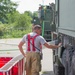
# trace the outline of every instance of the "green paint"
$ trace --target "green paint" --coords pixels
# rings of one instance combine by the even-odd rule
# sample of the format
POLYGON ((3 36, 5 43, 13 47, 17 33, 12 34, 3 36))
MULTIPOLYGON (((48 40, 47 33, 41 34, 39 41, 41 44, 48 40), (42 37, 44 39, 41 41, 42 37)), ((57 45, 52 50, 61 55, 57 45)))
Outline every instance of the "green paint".
POLYGON ((43 20, 42 29, 42 36, 44 36, 44 22, 43 20))

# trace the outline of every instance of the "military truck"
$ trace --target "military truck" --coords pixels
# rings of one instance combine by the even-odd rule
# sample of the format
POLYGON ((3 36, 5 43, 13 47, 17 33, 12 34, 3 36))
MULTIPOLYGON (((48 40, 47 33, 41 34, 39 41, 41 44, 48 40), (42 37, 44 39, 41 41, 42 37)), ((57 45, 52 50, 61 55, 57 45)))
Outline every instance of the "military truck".
POLYGON ((53 64, 54 74, 57 75, 75 75, 74 73, 72 74, 71 74, 74 70, 75 72, 75 69, 72 68, 75 67, 75 66, 72 65, 75 65, 75 59, 74 54, 75 56, 75 50, 74 52, 75 48, 75 0, 55 0, 55 7, 56 11, 55 16, 56 32, 52 32, 52 40, 55 40, 55 44, 59 44, 57 43, 62 42, 62 46, 59 48, 55 50, 53 50, 53 64))
POLYGON ((34 17, 33 19, 33 23, 34 25, 39 24, 41 25, 42 29, 42 35, 46 40, 46 41, 50 42, 48 41, 51 41, 51 31, 55 31, 54 17, 53 15, 54 13, 53 14, 54 10, 54 4, 52 3, 53 4, 45 5, 40 5, 38 11, 38 17, 34 17))

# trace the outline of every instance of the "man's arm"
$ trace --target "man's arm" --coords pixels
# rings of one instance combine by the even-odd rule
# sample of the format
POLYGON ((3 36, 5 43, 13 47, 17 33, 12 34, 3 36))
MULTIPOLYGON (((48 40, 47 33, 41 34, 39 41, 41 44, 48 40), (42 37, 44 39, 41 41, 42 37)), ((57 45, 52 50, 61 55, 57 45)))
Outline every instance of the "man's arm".
POLYGON ((46 42, 44 45, 45 47, 53 49, 59 48, 61 45, 61 43, 60 43, 57 45, 51 45, 46 42))
POLYGON ((20 42, 18 46, 21 53, 22 53, 25 58, 26 56, 24 52, 22 47, 24 44, 24 42, 20 42))

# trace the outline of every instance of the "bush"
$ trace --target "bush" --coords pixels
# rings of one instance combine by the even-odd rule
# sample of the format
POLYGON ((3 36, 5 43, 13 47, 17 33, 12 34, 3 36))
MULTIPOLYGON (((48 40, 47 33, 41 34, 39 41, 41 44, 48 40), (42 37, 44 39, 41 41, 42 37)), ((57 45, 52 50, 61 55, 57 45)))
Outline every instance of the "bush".
POLYGON ((5 35, 1 37, 4 38, 20 38, 24 36, 26 34, 32 31, 30 30, 32 29, 27 29, 29 30, 22 30, 24 31, 20 30, 14 30, 10 31, 6 34, 3 34, 5 35))

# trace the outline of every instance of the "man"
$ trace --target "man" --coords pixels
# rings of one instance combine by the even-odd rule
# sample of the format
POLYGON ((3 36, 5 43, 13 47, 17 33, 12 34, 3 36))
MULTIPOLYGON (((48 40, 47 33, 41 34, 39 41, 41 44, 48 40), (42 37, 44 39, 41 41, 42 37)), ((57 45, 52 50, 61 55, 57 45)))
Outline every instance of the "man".
POLYGON ((61 46, 61 42, 59 45, 49 45, 46 41, 42 36, 40 36, 42 30, 40 25, 35 25, 33 28, 33 32, 30 33, 25 35, 24 36, 22 40, 19 44, 19 46, 18 44, 19 49, 24 56, 25 58, 26 56, 26 75, 39 75, 39 73, 41 70, 41 64, 40 53, 41 49, 40 46, 41 44, 48 48, 52 49, 57 48, 61 46), (24 52, 22 47, 24 44, 25 42, 26 44, 26 55, 24 52))

